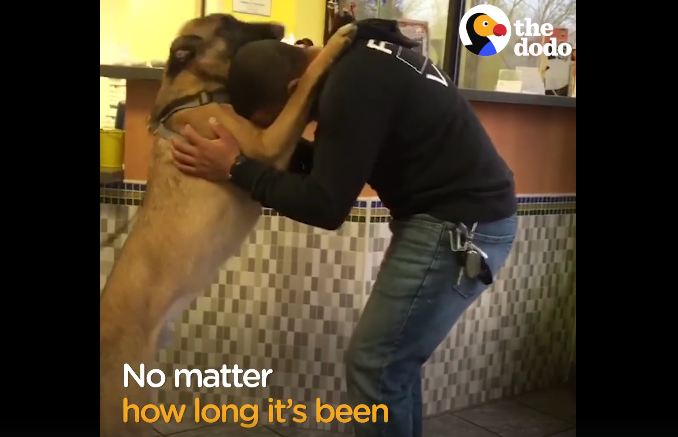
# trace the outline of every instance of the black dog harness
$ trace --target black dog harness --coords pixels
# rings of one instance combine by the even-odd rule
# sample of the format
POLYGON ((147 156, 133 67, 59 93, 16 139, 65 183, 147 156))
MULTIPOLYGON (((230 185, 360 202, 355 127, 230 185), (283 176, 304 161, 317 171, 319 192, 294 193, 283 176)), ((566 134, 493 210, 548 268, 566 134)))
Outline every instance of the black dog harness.
POLYGON ((153 134, 164 138, 169 139, 178 135, 166 127, 165 123, 170 117, 178 112, 183 110, 195 108, 213 103, 223 104, 230 103, 230 98, 224 87, 213 91, 207 91, 203 90, 198 93, 182 97, 174 100, 164 107, 160 113, 156 121, 153 122, 150 127, 153 134))

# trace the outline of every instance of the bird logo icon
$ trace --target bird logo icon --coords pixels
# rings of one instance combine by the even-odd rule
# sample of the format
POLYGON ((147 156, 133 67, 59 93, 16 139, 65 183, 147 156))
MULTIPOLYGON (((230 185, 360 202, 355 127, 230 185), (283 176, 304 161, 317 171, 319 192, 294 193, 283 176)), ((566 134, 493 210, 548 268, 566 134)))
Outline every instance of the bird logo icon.
POLYGON ((461 19, 459 30, 459 34, 463 45, 471 52, 479 56, 492 56, 502 51, 508 43, 511 35, 511 27, 510 22, 505 13, 498 8, 490 5, 479 5, 468 10, 461 19))

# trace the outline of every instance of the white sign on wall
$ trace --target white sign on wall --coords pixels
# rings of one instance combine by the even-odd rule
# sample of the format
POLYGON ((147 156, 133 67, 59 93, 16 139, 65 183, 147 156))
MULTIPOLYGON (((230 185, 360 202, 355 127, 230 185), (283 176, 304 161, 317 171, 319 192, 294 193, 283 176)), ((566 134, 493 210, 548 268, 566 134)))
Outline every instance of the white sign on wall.
POLYGON ((271 17, 271 6, 272 0, 233 0, 233 10, 234 12, 251 14, 271 17))

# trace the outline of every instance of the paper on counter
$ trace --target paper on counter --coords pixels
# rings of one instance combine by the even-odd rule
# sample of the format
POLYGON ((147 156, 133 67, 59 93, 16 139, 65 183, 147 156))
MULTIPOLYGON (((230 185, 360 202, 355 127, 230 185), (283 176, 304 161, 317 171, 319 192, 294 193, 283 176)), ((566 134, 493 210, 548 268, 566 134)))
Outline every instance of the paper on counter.
POLYGON ((508 80, 498 80, 495 89, 495 91, 501 92, 505 92, 520 93, 522 88, 522 81, 508 80))
POLYGON ((538 68, 534 67, 518 67, 515 69, 519 72, 521 79, 523 85, 521 91, 522 93, 531 94, 545 95, 545 88, 544 83, 538 68))

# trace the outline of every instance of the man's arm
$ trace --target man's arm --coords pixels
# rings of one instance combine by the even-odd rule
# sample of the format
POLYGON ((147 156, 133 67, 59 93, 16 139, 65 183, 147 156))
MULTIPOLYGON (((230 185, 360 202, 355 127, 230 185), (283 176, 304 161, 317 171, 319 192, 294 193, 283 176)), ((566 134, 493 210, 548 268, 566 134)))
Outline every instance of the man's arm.
POLYGON ((301 174, 309 174, 313 166, 313 155, 314 153, 313 144, 302 137, 297 145, 289 163, 289 172, 301 174))
POLYGON ((280 171, 259 161, 244 158, 231 168, 231 181, 243 189, 249 191, 254 199, 288 217, 307 224, 328 229, 336 229, 343 223, 357 197, 370 175, 381 148, 387 138, 399 94, 395 88, 396 79, 384 70, 387 55, 364 53, 355 57, 352 62, 344 62, 338 65, 326 84, 321 96, 312 171, 307 175, 280 171))

